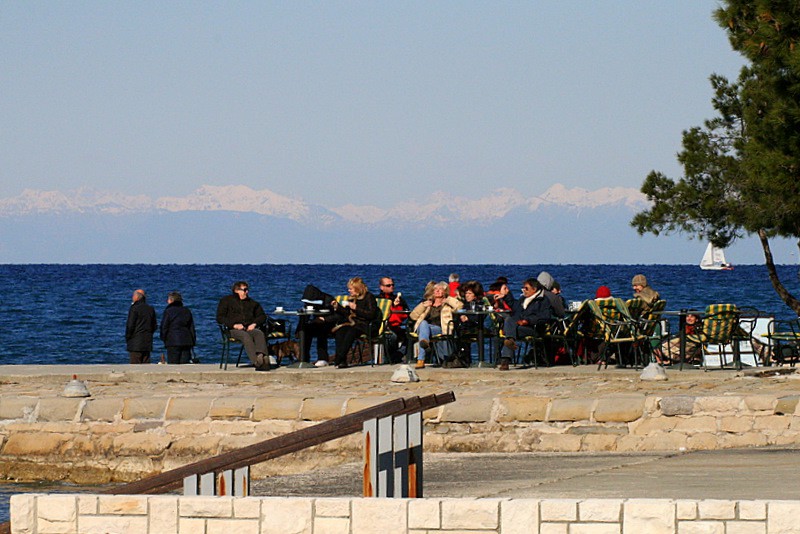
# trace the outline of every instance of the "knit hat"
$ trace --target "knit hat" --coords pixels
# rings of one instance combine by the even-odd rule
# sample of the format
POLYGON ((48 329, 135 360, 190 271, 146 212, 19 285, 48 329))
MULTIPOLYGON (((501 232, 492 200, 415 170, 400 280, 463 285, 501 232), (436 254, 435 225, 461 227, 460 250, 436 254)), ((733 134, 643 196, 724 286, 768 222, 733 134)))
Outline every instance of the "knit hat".
POLYGON ((596 293, 595 298, 607 298, 611 297, 611 292, 609 287, 604 285, 598 287, 596 293))
POLYGON ((544 288, 548 290, 548 291, 552 289, 554 281, 553 277, 545 271, 543 271, 538 275, 537 280, 544 288))
POLYGON ((642 274, 638 274, 633 277, 632 281, 632 285, 639 285, 643 287, 647 286, 647 281, 646 277, 642 274))

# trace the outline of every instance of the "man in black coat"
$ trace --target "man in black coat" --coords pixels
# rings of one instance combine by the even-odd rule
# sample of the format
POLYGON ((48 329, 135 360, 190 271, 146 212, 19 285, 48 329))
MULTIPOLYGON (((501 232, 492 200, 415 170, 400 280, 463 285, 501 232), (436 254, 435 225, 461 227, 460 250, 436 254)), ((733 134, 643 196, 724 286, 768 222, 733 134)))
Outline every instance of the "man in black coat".
POLYGON ((126 347, 130 357, 130 364, 149 363, 153 340, 153 335, 157 327, 156 316, 154 308, 146 303, 146 296, 144 290, 138 289, 133 292, 132 301, 127 318, 125 335, 126 341, 126 347))
POLYGON ((160 329, 160 337, 166 348, 168 364, 186 364, 191 362, 192 356, 192 348, 196 343, 196 332, 192 314, 188 307, 184 307, 181 294, 177 290, 169 293, 167 300, 168 304, 163 314, 160 329))
POLYGON ((508 370, 516 348, 516 340, 531 335, 541 334, 547 323, 553 316, 553 310, 549 300, 544 294, 542 286, 537 279, 529 278, 522 285, 522 298, 516 301, 510 292, 502 299, 508 304, 513 312, 504 319, 503 331, 505 338, 500 355, 499 370, 508 370))
POLYGON ((249 297, 249 287, 246 281, 239 281, 233 284, 232 293, 222 298, 218 305, 216 316, 217 322, 228 328, 231 336, 241 342, 250 360, 258 371, 269 371, 270 365, 267 355, 267 344, 264 332, 261 328, 266 323, 267 317, 261 305, 249 297))

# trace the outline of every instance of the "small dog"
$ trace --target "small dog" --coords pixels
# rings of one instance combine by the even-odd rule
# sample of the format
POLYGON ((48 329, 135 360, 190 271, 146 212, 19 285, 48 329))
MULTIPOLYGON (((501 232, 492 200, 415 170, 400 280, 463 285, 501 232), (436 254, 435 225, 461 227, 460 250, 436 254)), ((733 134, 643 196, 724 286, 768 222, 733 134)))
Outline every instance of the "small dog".
POLYGON ((290 360, 295 361, 300 359, 300 348, 298 342, 291 340, 287 340, 278 343, 268 344, 268 354, 275 357, 279 364, 284 357, 290 358, 290 360))

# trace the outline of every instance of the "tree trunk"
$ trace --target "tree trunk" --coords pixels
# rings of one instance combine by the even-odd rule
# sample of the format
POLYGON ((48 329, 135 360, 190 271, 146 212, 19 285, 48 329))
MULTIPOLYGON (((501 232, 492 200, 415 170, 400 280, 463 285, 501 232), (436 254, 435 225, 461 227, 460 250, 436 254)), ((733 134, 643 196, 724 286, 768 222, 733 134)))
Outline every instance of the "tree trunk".
POLYGON ((757 231, 764 253, 766 266, 768 271, 769 277, 774 289, 781 299, 800 317, 800 301, 790 294, 786 288, 782 284, 779 279, 765 230, 762 228, 757 231))

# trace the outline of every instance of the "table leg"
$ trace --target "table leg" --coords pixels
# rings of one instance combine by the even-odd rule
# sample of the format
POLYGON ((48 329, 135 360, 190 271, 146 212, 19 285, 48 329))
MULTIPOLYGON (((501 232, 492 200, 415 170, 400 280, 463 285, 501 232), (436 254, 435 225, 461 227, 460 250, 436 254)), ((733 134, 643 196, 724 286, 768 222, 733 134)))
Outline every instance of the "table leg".
POLYGON ((681 310, 681 314, 679 316, 679 357, 681 361, 680 366, 681 371, 685 362, 686 352, 686 327, 686 315, 685 310, 681 310))
POLYGON ((298 343, 300 351, 300 360, 287 367, 292 368, 317 368, 312 364, 311 364, 306 355, 305 347, 306 345, 306 339, 305 326, 300 326, 298 334, 298 343))
POLYGON ((479 324, 478 331, 477 339, 478 349, 478 362, 476 363, 476 367, 480 368, 493 367, 495 366, 490 362, 485 362, 484 335, 483 324, 479 324))

